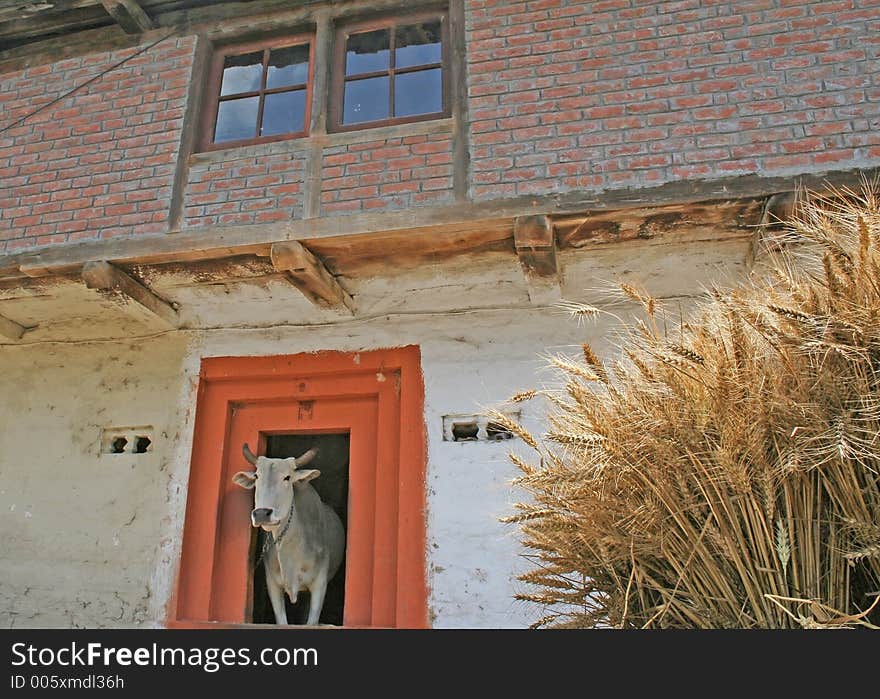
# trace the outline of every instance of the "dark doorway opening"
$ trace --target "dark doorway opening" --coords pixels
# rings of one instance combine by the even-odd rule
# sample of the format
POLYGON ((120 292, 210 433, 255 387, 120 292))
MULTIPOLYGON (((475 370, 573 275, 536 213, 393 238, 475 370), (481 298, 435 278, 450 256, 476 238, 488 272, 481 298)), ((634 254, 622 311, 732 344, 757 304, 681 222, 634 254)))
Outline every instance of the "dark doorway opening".
MULTIPOLYGON (((266 456, 272 458, 298 457, 314 446, 318 448, 318 454, 308 467, 320 470, 322 474, 310 482, 325 503, 331 506, 339 516, 347 532, 349 465, 349 434, 296 434, 292 435, 271 435, 267 437, 266 456)), ((319 624, 343 625, 346 564, 344 558, 339 569, 328 584, 319 624)), ((252 622, 260 624, 275 624, 275 619, 268 596, 263 563, 259 561, 255 566, 253 576, 253 605, 252 622)), ((294 606, 285 594, 288 624, 304 624, 307 620, 309 604, 309 591, 301 591, 294 606)), ((255 557, 255 563, 263 549, 265 531, 256 528, 255 557)))

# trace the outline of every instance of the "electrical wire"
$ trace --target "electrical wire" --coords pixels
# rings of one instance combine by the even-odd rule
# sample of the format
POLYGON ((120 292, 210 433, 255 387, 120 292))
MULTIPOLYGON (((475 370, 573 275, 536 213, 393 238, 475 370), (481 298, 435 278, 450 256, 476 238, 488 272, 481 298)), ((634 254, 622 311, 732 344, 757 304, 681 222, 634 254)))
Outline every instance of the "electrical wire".
POLYGON ((149 44, 142 47, 135 52, 107 68, 81 84, 76 86, 59 96, 40 106, 33 111, 26 115, 1 128, 0 129, 0 135, 23 123, 37 114, 62 101, 68 97, 94 82, 95 82, 132 59, 144 53, 179 32, 179 28, 175 28, 163 36, 149 44))

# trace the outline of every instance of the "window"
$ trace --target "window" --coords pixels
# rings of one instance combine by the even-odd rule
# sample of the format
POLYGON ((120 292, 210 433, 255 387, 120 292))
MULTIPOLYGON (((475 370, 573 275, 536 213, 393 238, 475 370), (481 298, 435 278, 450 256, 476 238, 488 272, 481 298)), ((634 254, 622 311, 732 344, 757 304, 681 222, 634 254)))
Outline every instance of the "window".
POLYGON ((288 38, 267 43, 249 44, 224 47, 215 53, 209 82, 203 129, 203 150, 272 141, 303 136, 308 130, 312 67, 312 43, 308 37, 288 38))
POLYGON ((336 38, 336 54, 331 111, 331 122, 333 130, 345 130, 439 118, 449 115, 447 54, 448 50, 448 22, 445 12, 435 12, 384 19, 341 27, 336 38))

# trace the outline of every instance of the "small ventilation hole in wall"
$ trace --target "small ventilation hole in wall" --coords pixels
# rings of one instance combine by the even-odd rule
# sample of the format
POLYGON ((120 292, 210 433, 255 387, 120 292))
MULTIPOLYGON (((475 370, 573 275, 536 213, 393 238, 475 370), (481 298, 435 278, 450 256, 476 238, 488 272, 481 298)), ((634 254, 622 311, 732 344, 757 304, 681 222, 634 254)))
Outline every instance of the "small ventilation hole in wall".
POLYGON ((453 423, 452 429, 453 441, 476 441, 479 429, 478 422, 474 421, 472 422, 459 422, 453 423))
POLYGON ((120 426, 106 427, 102 429, 100 441, 100 454, 144 454, 152 451, 154 430, 152 426, 141 425, 124 427, 120 426))
MULTIPOLYGON (((470 414, 457 413, 442 416, 443 430, 443 440, 449 442, 497 442, 511 439, 516 436, 500 422, 491 419, 485 414, 470 414)), ((522 416, 520 410, 506 410, 502 413, 514 422, 519 423, 522 416)))
POLYGON ((489 422, 486 427, 487 439, 491 441, 497 441, 511 439, 513 435, 507 428, 496 422, 489 422))

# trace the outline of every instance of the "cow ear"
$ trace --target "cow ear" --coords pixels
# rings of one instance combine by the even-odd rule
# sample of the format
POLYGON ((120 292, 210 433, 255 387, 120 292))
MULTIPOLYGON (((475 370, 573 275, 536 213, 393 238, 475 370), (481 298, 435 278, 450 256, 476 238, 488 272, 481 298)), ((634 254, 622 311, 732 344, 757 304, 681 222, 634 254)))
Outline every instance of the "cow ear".
POLYGON ((310 469, 306 470, 298 470, 293 472, 293 479, 294 483, 300 482, 305 483, 321 475, 321 471, 314 469, 310 469))
POLYGON ((233 482, 243 488, 248 489, 252 489, 255 487, 256 473, 252 471, 238 471, 233 477, 233 482))

